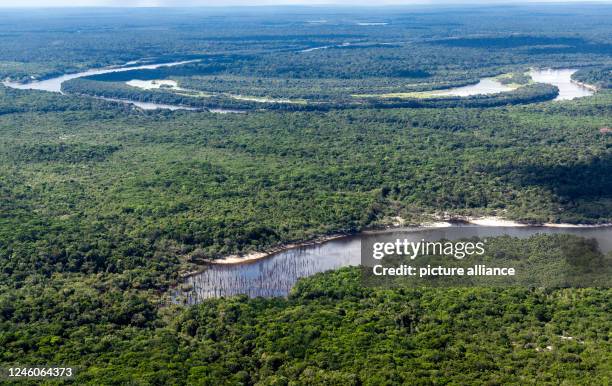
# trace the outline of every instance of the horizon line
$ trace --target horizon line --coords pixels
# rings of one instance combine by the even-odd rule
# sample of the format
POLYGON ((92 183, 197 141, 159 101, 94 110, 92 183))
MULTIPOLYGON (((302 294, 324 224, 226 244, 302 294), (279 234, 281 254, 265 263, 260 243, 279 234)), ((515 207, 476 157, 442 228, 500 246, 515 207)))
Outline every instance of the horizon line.
POLYGON ((374 5, 370 3, 356 4, 350 4, 333 2, 327 3, 292 3, 280 2, 276 4, 180 4, 133 4, 129 5, 113 4, 79 4, 75 5, 59 4, 46 4, 4 5, 0 3, 0 9, 50 9, 105 8, 110 9, 117 8, 124 9, 128 8, 137 9, 170 8, 269 8, 277 7, 296 8, 323 8, 328 7, 349 8, 386 8, 419 7, 462 6, 481 6, 485 7, 506 6, 543 5, 570 5, 574 4, 589 5, 612 5, 612 0, 528 0, 516 1, 504 0, 488 2, 483 2, 479 0, 433 2, 426 0, 418 0, 412 3, 383 3, 374 5))

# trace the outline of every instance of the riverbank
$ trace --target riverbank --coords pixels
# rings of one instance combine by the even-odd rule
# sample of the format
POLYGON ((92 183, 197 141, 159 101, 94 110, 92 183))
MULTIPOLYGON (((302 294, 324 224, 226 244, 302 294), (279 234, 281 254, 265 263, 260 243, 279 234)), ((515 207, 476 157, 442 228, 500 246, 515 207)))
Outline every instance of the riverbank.
MULTIPOLYGON (((206 264, 235 265, 242 264, 266 258, 275 254, 296 248, 311 246, 321 244, 333 240, 338 239, 352 235, 353 233, 340 233, 331 235, 316 237, 316 238, 301 242, 283 244, 276 247, 270 248, 263 251, 252 252, 244 254, 234 254, 218 259, 208 259, 202 261, 206 264)), ((201 273, 201 270, 197 270, 184 273, 180 275, 183 278, 195 275, 201 273)))
MULTIPOLYGON (((379 242, 387 243, 405 239, 408 243, 432 242, 444 240, 454 242, 478 238, 487 245, 486 250, 489 256, 494 256, 497 247, 510 244, 519 245, 532 245, 537 256, 548 256, 553 249, 567 249, 566 241, 581 246, 581 239, 591 239, 596 242, 601 253, 605 254, 612 253, 612 225, 605 228, 571 229, 560 229, 556 227, 532 226, 513 227, 503 226, 486 226, 464 223, 438 223, 435 227, 419 228, 404 228, 362 232, 349 236, 315 245, 288 250, 242 264, 209 264, 200 267, 194 266, 193 271, 201 268, 201 272, 183 279, 180 288, 171 293, 174 299, 180 299, 179 303, 196 304, 207 298, 229 297, 243 294, 249 297, 281 297, 289 295, 297 282, 302 278, 345 267, 355 267, 363 264, 364 246, 371 246, 379 242)), ((521 250, 519 256, 532 256, 529 252, 521 250)), ((550 255, 554 259, 564 257, 550 255)), ((590 246, 585 246, 588 251, 590 246)))
POLYGON ((571 82, 579 86, 587 89, 594 92, 598 92, 599 90, 599 88, 597 86, 589 84, 574 80, 575 79, 570 79, 571 82))
POLYGON ((510 220, 495 216, 486 216, 482 217, 460 217, 452 220, 449 224, 464 223, 483 226, 508 227, 539 227, 562 228, 596 228, 612 226, 612 223, 596 224, 582 224, 560 223, 529 223, 510 220))
POLYGON ((124 66, 105 67, 94 69, 90 69, 85 71, 60 75, 55 77, 39 79, 30 79, 25 83, 10 81, 2 81, 4 86, 16 89, 29 90, 36 90, 52 92, 63 94, 61 86, 64 82, 74 79, 84 77, 111 73, 132 71, 137 70, 151 70, 163 67, 173 67, 201 61, 201 59, 195 59, 193 60, 178 61, 172 62, 154 63, 136 66, 124 66))
MULTIPOLYGON (((223 265, 238 265, 248 263, 267 258, 273 255, 292 249, 322 244, 326 242, 352 236, 359 234, 380 233, 391 232, 403 229, 409 230, 430 229, 451 227, 461 225, 472 225, 488 227, 508 227, 512 228, 521 227, 564 228, 573 229, 582 228, 586 229, 597 228, 611 227, 612 223, 598 224, 541 223, 525 223, 506 219, 494 216, 473 217, 467 216, 457 216, 449 219, 442 219, 439 221, 427 222, 416 225, 407 225, 404 219, 396 217, 392 223, 384 227, 365 229, 359 232, 327 235, 301 242, 283 244, 276 247, 260 251, 243 254, 234 254, 218 259, 208 259, 204 260, 204 264, 223 265)), ((201 273, 201 269, 180 274, 184 278, 201 273)))

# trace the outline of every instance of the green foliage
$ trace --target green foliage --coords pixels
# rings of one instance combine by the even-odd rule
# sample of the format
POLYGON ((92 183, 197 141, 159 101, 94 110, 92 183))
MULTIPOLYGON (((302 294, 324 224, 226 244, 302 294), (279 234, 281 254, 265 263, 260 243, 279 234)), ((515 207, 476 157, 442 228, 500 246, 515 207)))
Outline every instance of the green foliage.
POLYGON ((599 68, 587 68, 579 70, 572 75, 573 79, 583 83, 594 85, 601 88, 606 89, 612 88, 612 67, 601 67, 599 68))
MULTIPOLYGON (((3 140, 0 154, 4 167, 0 172, 1 200, 0 250, 3 273, 17 279, 33 270, 49 275, 54 272, 121 272, 132 269, 167 270, 196 250, 208 257, 250 251, 333 232, 353 232, 381 221, 384 217, 399 214, 416 224, 424 218, 423 214, 446 210, 460 215, 503 212, 505 216, 527 221, 610 222, 610 180, 600 177, 610 174, 610 138, 597 130, 611 117, 609 93, 586 101, 495 109, 400 109, 332 111, 324 114, 263 112, 235 115, 166 111, 142 113, 105 103, 46 113, 46 108, 71 101, 59 95, 49 99, 50 106, 38 99, 39 93, 18 92, 19 100, 38 105, 39 111, 0 115, 3 140)), ((11 99, 5 99, 5 106, 11 106, 11 99)))
POLYGON ((75 163, 91 161, 102 161, 119 149, 119 146, 105 145, 69 144, 60 143, 58 144, 49 144, 21 145, 9 150, 9 154, 13 156, 17 161, 26 162, 34 162, 59 161, 69 163, 75 163))
MULTIPOLYGON (((423 11, 416 9, 377 15, 389 22, 384 26, 359 26, 357 20, 372 19, 371 10, 340 13, 321 10, 330 23, 311 24, 319 15, 282 10, 254 15, 213 10, 85 10, 3 11, 0 45, 0 76, 24 81, 144 58, 161 62, 198 58, 197 64, 74 80, 64 85, 65 95, 0 87, 0 364, 62 364, 79 366, 76 384, 356 384, 607 384, 610 374, 610 289, 387 289, 363 287, 356 267, 325 273, 299 282, 288 299, 214 299, 189 309, 166 303, 166 292, 180 283, 180 273, 198 268, 196 260, 258 250, 337 232, 353 233, 397 215, 418 224, 435 212, 457 215, 497 214, 527 222, 612 222, 611 171, 612 137, 599 130, 612 120, 612 95, 609 90, 609 6, 564 6, 567 12, 539 5, 536 13, 498 8, 423 11), (536 84, 498 95, 424 100, 372 100, 354 95, 427 91, 473 83, 482 77, 513 73, 512 82, 525 83, 522 73, 529 67, 581 67, 574 78, 603 88, 595 96, 567 102, 546 102, 557 94, 553 87, 536 84), (128 105, 81 96, 77 93, 199 106, 249 109, 245 115, 140 110, 128 105), (143 91, 123 84, 132 79, 175 79, 191 92, 184 96, 168 90, 143 91), (308 100, 304 103, 244 101, 235 95, 308 100)), ((561 257, 564 262, 594 270, 604 258, 588 240, 541 237, 524 244, 500 237, 496 246, 511 259, 561 257)))
MULTIPOLYGON (((384 288, 364 287, 358 267, 352 267, 316 275, 298 282, 288 299, 249 299, 243 296, 227 299, 212 299, 190 308, 162 305, 157 291, 137 289, 136 284, 141 279, 134 271, 120 274, 32 276, 23 286, 4 285, 0 300, 0 355, 4 364, 66 363, 78 367, 77 384, 139 383, 144 384, 285 384, 289 382, 324 384, 377 384, 432 383, 450 384, 483 383, 523 384, 604 384, 609 375, 612 352, 608 343, 610 324, 610 289, 446 288, 384 288)), ((489 239, 489 252, 519 259, 537 259, 566 254, 568 259, 596 252, 588 241, 576 237, 539 235, 526 240, 504 237, 489 239)))

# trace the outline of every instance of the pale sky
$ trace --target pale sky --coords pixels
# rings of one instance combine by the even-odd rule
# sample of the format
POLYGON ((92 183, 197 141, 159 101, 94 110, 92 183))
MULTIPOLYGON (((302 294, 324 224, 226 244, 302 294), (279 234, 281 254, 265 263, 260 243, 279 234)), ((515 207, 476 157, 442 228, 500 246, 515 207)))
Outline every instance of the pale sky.
POLYGON ((489 4, 493 3, 508 4, 518 3, 559 2, 591 3, 596 2, 601 3, 612 2, 612 0, 510 0, 393 0, 276 0, 0 0, 0 7, 60 7, 83 6, 142 7, 185 6, 246 6, 269 5, 365 5, 378 6, 384 5, 439 4, 459 4, 463 3, 476 4, 489 4))

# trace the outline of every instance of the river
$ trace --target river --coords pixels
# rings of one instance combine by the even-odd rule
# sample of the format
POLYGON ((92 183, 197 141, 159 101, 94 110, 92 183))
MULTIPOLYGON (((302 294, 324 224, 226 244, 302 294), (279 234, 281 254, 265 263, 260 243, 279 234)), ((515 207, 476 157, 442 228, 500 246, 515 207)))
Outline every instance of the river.
POLYGON ((251 297, 264 296, 262 297, 286 296, 299 278, 306 277, 329 270, 360 264, 361 241, 404 239, 417 242, 422 240, 433 241, 442 239, 453 240, 475 237, 482 238, 505 235, 524 238, 540 233, 552 234, 557 233, 571 234, 597 240, 603 252, 612 251, 612 227, 584 227, 566 228, 535 226, 512 227, 508 226, 488 226, 463 224, 431 228, 407 228, 381 232, 371 232, 339 238, 322 243, 286 250, 262 259, 236 265, 220 264, 209 264, 206 270, 187 278, 185 284, 193 289, 182 294, 188 304, 195 304, 206 298, 245 294, 251 297))
MULTIPOLYGON (((53 78, 25 83, 6 81, 2 82, 5 86, 18 89, 47 91, 51 92, 62 93, 61 86, 66 81, 82 77, 105 74, 109 73, 177 66, 198 61, 199 60, 189 60, 164 63, 137 65, 137 61, 128 62, 123 66, 89 70, 77 73, 67 74, 53 78)), ((547 83, 558 87, 560 93, 554 100, 567 100, 592 95, 594 91, 573 81, 571 77, 577 69, 548 69, 538 70, 532 69, 529 74, 535 82, 547 83)), ((495 78, 483 78, 478 83, 466 86, 428 92, 431 96, 458 96, 462 97, 475 95, 492 94, 511 91, 520 86, 514 85, 504 85, 495 78)), ((146 110, 160 109, 179 110, 199 110, 195 108, 179 105, 174 105, 99 97, 97 98, 131 104, 146 110)), ((277 100, 250 98, 237 96, 233 98, 266 102, 289 103, 292 101, 281 99, 277 100)), ((128 84, 146 89, 151 88, 148 81, 131 80, 128 84)), ((207 111, 221 113, 239 113, 245 111, 226 109, 210 109, 207 111)), ((301 52, 307 52, 320 49, 325 49, 332 46, 312 47, 301 52)), ((157 87, 172 81, 166 80, 158 80, 157 87)), ((339 47, 349 45, 349 43, 342 43, 339 47)), ((176 83, 172 83, 174 88, 179 89, 176 83)))
MULTIPOLYGON (((12 88, 26 90, 38 90, 59 93, 63 94, 60 86, 65 82, 74 79, 84 77, 104 74, 137 70, 156 69, 162 67, 171 67, 196 62, 200 60, 189 60, 187 61, 180 61, 163 63, 139 65, 133 66, 140 61, 131 61, 120 67, 110 67, 98 69, 92 69, 82 72, 67 74, 52 78, 26 83, 22 83, 10 81, 4 81, 3 85, 12 88)), ((165 104, 150 102, 144 102, 132 100, 102 97, 98 96, 87 96, 110 101, 130 104, 145 110, 167 109, 170 110, 201 110, 196 108, 186 106, 165 104)), ((210 112, 221 112, 219 113, 234 112, 231 110, 218 109, 210 112)))
POLYGON ((494 78, 483 78, 476 84, 432 92, 431 95, 438 96, 458 96, 462 97, 475 95, 488 94, 493 94, 503 92, 511 91, 517 88, 516 86, 509 86, 503 84, 494 78))
MULTIPOLYGON (((67 74, 56 77, 43 80, 26 83, 22 83, 9 81, 4 81, 2 84, 8 87, 25 90, 38 90, 59 93, 63 94, 60 86, 66 81, 78 78, 103 74, 148 69, 156 69, 162 67, 171 67, 200 61, 198 60, 190 60, 186 61, 181 61, 162 63, 133 66, 140 61, 131 61, 120 67, 112 67, 97 69, 91 69, 83 72, 67 74)), ((240 110, 215 108, 205 109, 179 105, 175 105, 151 102, 145 102, 134 100, 122 99, 88 95, 87 97, 93 97, 99 99, 116 102, 130 104, 144 110, 148 110, 165 109, 174 111, 179 110, 199 111, 204 110, 214 113, 226 114, 229 113, 243 113, 246 111, 240 110)), ((131 81, 132 83, 137 82, 141 82, 148 85, 151 82, 139 81, 131 81)), ((161 84, 167 84, 172 81, 161 81, 161 84)))
MULTIPOLYGON (((26 83, 7 81, 2 82, 5 86, 17 89, 30 90, 39 90, 60 93, 62 93, 61 88, 62 83, 73 79, 90 76, 110 73, 123 72, 135 70, 154 69, 162 67, 171 67, 199 61, 200 60, 190 60, 186 61, 179 61, 173 62, 132 66, 128 64, 120 67, 111 67, 96 69, 92 69, 81 72, 62 75, 57 77, 26 83)), ((134 61, 128 63, 135 63, 134 61)))
MULTIPOLYGON (((198 111, 203 109, 187 106, 177 105, 164 104, 151 102, 145 102, 115 98, 111 98, 105 97, 95 96, 95 98, 101 99, 114 102, 125 103, 133 105, 143 110, 150 110, 165 109, 173 111, 180 110, 198 111)), ((208 111, 213 112, 226 112, 226 110, 220 111, 213 111, 213 109, 207 109, 208 111)))
POLYGON ((577 83, 572 81, 571 77, 578 69, 548 69, 538 70, 532 69, 529 74, 535 82, 552 84, 559 89, 559 95, 553 100, 568 100, 593 95, 594 91, 577 83))
MULTIPOLYGON (((534 82, 550 84, 556 86, 559 90, 559 94, 554 100, 556 101, 573 99, 593 95, 594 91, 573 81, 571 77, 578 69, 531 69, 529 74, 534 82)), ((476 84, 431 92, 430 94, 436 96, 459 96, 463 97, 467 96, 489 94, 511 91, 519 87, 515 85, 513 86, 505 85, 494 78, 483 78, 476 84)))

